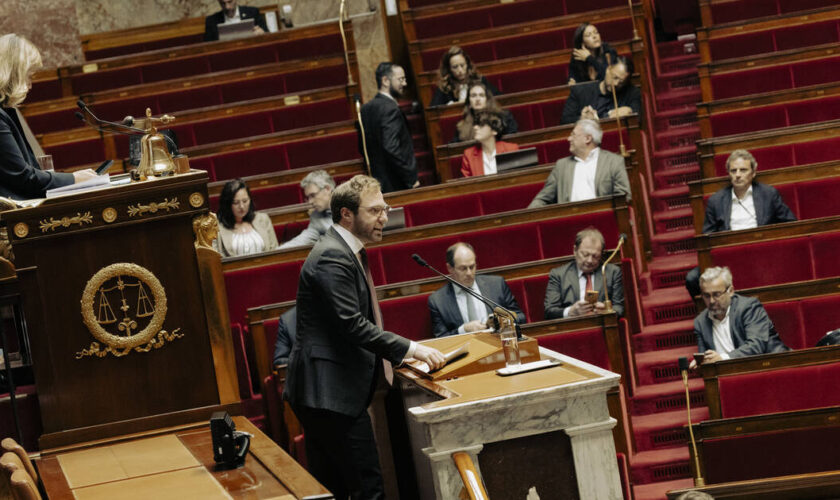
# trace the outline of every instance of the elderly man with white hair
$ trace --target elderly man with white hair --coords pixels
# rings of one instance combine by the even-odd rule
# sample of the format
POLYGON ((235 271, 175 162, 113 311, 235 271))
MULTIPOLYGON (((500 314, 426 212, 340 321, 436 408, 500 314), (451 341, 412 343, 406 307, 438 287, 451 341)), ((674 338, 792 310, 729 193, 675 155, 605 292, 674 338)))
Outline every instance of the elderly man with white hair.
POLYGON ((619 193, 625 194, 628 202, 631 198, 629 182, 624 161, 621 156, 600 148, 603 132, 598 122, 586 118, 577 122, 568 138, 571 155, 557 161, 544 186, 527 208, 534 208, 556 203, 565 203, 585 200, 619 193))
MULTIPOLYGON (((732 273, 727 267, 712 267, 706 269, 700 277, 701 295, 707 308, 694 319, 694 332, 698 340, 698 352, 704 354, 703 363, 762 354, 788 351, 789 349, 781 340, 773 324, 759 300, 751 297, 742 296, 734 292, 732 273)), ((693 360, 689 368, 696 369, 697 363, 693 360)))
POLYGON ((292 239, 280 245, 281 249, 313 245, 325 234, 332 224, 332 214, 330 210, 331 194, 335 187, 335 183, 331 176, 324 170, 315 170, 306 175, 300 183, 306 201, 310 206, 310 222, 307 228, 292 239))

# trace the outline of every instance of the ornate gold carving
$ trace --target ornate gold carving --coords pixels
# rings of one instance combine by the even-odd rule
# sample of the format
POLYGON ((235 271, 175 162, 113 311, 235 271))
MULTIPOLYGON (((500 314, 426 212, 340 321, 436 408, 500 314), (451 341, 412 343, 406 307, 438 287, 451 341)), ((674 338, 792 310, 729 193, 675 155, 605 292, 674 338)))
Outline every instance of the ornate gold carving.
POLYGON ((29 228, 27 224, 22 222, 18 222, 14 227, 14 231, 15 235, 19 238, 25 238, 29 233, 29 228))
POLYGON ((78 225, 91 224, 93 221, 93 217, 89 211, 84 214, 77 212, 76 216, 70 217, 66 216, 57 220, 52 217, 49 220, 45 219, 40 222, 40 228, 42 232, 52 231, 58 227, 62 227, 66 228, 73 224, 80 224, 78 225))
POLYGON ((180 208, 180 203, 177 198, 170 199, 165 198, 163 202, 152 202, 147 205, 130 205, 128 208, 128 213, 131 217, 144 215, 147 213, 155 213, 159 211, 168 211, 180 208))
POLYGON ((137 352, 144 352, 162 347, 167 342, 183 337, 178 328, 170 333, 161 329, 167 314, 167 300, 164 288, 154 274, 141 266, 131 263, 115 263, 99 270, 86 284, 81 301, 81 312, 84 323, 97 342, 93 342, 89 347, 76 353, 76 360, 88 356, 103 357, 110 353, 118 357, 125 356, 133 350, 137 352), (122 313, 116 313, 112 307, 112 301, 122 313), (109 332, 106 327, 111 328, 114 332, 109 332))
POLYGON ((206 214, 198 216, 193 219, 193 228, 195 235, 195 248, 202 248, 213 249, 213 242, 218 236, 219 229, 216 215, 211 212, 206 214))
POLYGON ((109 208, 104 209, 102 213, 102 218, 106 223, 110 223, 114 222, 117 218, 118 214, 116 210, 112 207, 107 207, 109 208))
POLYGON ((189 197, 189 203, 193 208, 197 208, 201 207, 204 203, 204 196, 198 192, 193 192, 189 197))

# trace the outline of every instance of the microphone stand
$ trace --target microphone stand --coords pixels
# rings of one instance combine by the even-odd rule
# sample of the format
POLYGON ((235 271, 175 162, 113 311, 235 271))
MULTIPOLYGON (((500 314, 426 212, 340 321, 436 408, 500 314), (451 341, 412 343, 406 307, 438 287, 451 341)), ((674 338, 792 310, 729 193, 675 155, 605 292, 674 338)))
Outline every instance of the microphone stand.
POLYGON ((605 295, 605 309, 604 313, 610 314, 615 312, 612 306, 611 300, 609 298, 609 294, 606 279, 606 266, 615 256, 618 252, 626 239, 626 236, 623 232, 619 237, 618 244, 612 253, 602 265, 602 276, 603 288, 605 295))
POLYGON ((366 171, 368 176, 372 176, 371 171, 371 167, 367 148, 366 141, 364 126, 362 120, 360 109, 361 108, 360 99, 358 95, 354 95, 356 114, 358 122, 361 135, 361 139, 365 161, 365 165, 366 171))
POLYGON ((340 6, 339 23, 340 32, 343 44, 344 54, 348 77, 348 85, 355 85, 351 70, 349 59, 349 54, 347 48, 347 44, 346 37, 343 25, 346 16, 345 13, 345 6, 346 0, 341 0, 340 6))
POLYGON ((688 359, 682 356, 678 361, 684 385, 686 397, 686 402, 688 421, 688 428, 694 457, 696 472, 696 476, 694 480, 695 487, 705 487, 705 481, 701 474, 695 438, 693 432, 693 426, 691 421, 690 406, 690 399, 688 381, 688 359))
POLYGON ((509 325, 516 329, 517 337, 520 337, 519 326, 516 322, 516 314, 488 298, 476 292, 470 288, 465 286, 446 275, 427 263, 422 257, 415 253, 411 256, 420 266, 428 268, 457 287, 466 292, 491 308, 495 317, 499 322, 500 331, 504 326, 509 325))
MULTIPOLYGON (((618 135, 620 143, 620 150, 621 156, 626 157, 627 155, 626 149, 623 141, 623 137, 621 125, 621 121, 619 116, 618 107, 617 96, 615 86, 611 84, 611 91, 613 99, 614 104, 615 116, 617 127, 618 135)), ((611 57, 609 53, 604 53, 608 64, 608 68, 612 66, 611 57)), ((635 28, 635 22, 634 25, 635 28)))

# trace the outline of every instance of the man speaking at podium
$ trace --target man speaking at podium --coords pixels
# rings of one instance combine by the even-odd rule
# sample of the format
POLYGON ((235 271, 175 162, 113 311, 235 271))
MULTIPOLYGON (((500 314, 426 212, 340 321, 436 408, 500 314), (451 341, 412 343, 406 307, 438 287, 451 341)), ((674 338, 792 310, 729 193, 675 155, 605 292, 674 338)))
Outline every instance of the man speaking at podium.
MULTIPOLYGON (((384 201, 378 180, 358 174, 334 190, 330 203, 334 224, 312 249, 301 270, 297 298, 297 334, 290 356, 284 397, 288 400, 304 428, 309 472, 339 499, 385 499, 377 450, 367 409, 371 402, 382 358, 395 366, 412 357, 425 362, 434 369, 444 366, 444 357, 440 352, 384 330, 364 245, 381 241, 389 207, 384 201)), ((391 367, 385 364, 386 378, 391 367)))

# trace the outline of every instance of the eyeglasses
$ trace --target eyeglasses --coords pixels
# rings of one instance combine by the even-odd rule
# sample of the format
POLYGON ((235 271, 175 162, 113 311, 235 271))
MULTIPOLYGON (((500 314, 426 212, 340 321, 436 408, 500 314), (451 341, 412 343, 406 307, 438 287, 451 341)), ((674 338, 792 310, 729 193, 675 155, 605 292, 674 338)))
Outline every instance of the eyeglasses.
POLYGON ((718 291, 710 293, 705 293, 705 292, 701 294, 702 297, 707 299, 710 298, 716 300, 717 300, 724 296, 729 291, 731 287, 727 287, 726 289, 722 291, 718 291))
POLYGON ((368 211, 372 215, 376 217, 380 217, 384 214, 388 214, 390 212, 392 207, 388 205, 384 205, 380 206, 365 207, 361 206, 358 208, 362 208, 368 211))

